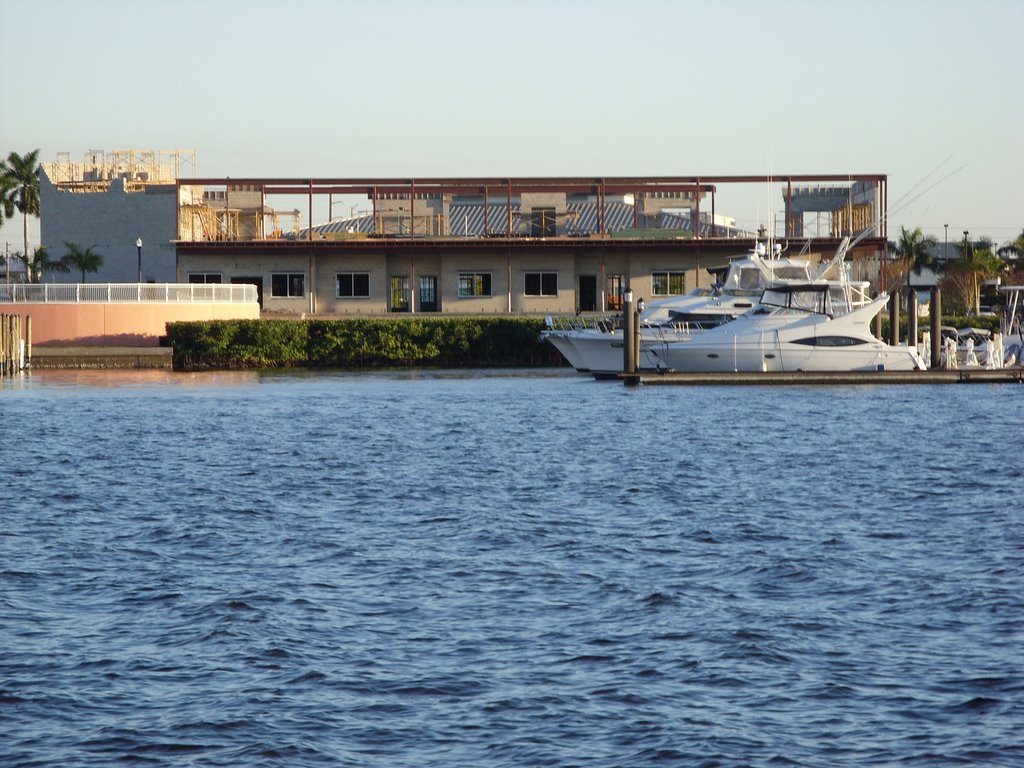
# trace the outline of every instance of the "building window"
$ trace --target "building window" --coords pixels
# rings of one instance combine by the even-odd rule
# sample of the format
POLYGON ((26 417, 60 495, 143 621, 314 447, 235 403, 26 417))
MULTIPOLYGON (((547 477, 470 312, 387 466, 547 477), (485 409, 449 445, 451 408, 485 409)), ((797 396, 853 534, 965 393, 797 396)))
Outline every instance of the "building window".
POLYGON ((680 295, 685 293, 685 274, 681 272, 654 272, 652 275, 652 291, 653 295, 657 296, 680 295))
POLYGON ((369 298, 370 294, 369 281, 369 273, 336 273, 336 298, 369 298))
POLYGON ((188 274, 188 282, 191 284, 220 284, 222 281, 222 277, 221 273, 197 273, 193 272, 188 274))
POLYGON ((459 278, 458 297, 489 297, 492 295, 491 290, 491 273, 459 273, 459 278))
POLYGON ((527 272, 525 275, 525 296, 558 296, 557 281, 557 272, 527 272))
POLYGON ((304 296, 304 287, 305 273, 272 273, 272 296, 280 298, 295 298, 304 296))

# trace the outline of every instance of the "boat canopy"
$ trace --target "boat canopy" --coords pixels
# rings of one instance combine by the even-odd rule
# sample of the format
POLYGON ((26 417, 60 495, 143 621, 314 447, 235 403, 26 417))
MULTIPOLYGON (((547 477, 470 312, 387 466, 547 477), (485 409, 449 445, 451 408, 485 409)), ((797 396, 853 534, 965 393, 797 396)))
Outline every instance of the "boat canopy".
POLYGON ((771 309, 776 308, 833 316, 830 287, 826 284, 779 284, 766 289, 762 294, 760 305, 771 309))

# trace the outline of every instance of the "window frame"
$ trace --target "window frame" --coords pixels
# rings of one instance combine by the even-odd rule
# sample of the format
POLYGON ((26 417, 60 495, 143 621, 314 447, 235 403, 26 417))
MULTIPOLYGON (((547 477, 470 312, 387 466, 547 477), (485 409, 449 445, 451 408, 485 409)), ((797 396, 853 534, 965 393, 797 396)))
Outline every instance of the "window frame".
POLYGON ((686 283, 685 272, 681 271, 665 270, 660 270, 651 272, 652 290, 652 296, 671 296, 684 295, 686 292, 686 283), (659 290, 659 278, 662 275, 664 279, 664 290, 659 290), (678 291, 673 291, 673 285, 674 279, 678 279, 678 291))
POLYGON ((340 299, 349 299, 358 300, 371 298, 370 272, 337 272, 335 275, 335 298, 340 299), (356 293, 356 277, 365 278, 365 293, 356 293), (341 281, 343 277, 348 277, 349 283, 350 293, 344 295, 341 291, 341 281))
POLYGON ((558 297, 558 271, 546 271, 532 270, 530 271, 524 271, 524 296, 533 298, 558 297), (531 292, 530 279, 534 277, 537 281, 537 292, 531 292))
POLYGON ((493 297, 493 277, 491 272, 458 271, 458 286, 457 295, 459 299, 468 298, 489 298, 493 297), (471 280, 470 292, 464 292, 464 280, 471 280), (480 292, 476 292, 479 285, 480 292))
POLYGON ((271 272, 271 297, 278 299, 287 299, 304 298, 306 295, 305 284, 307 275, 303 272, 271 272), (278 279, 284 277, 286 289, 285 293, 279 293, 277 283, 278 279), (294 281, 298 278, 301 282, 301 293, 296 293, 292 292, 294 281))
POLYGON ((223 273, 217 272, 196 271, 187 273, 187 282, 190 284, 223 284, 223 273), (208 279, 215 276, 214 280, 208 279), (202 278, 201 280, 194 278, 202 278))

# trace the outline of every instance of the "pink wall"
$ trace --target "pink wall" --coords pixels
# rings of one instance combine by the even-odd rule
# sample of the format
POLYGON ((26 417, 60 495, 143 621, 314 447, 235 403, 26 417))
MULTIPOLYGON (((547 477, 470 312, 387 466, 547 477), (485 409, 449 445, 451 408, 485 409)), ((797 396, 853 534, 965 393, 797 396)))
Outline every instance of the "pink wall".
POLYGON ((113 303, 34 303, 30 304, 0 304, 0 313, 32 317, 32 346, 157 346, 160 336, 165 335, 167 322, 236 319, 258 319, 261 313, 257 303, 217 304, 113 303))

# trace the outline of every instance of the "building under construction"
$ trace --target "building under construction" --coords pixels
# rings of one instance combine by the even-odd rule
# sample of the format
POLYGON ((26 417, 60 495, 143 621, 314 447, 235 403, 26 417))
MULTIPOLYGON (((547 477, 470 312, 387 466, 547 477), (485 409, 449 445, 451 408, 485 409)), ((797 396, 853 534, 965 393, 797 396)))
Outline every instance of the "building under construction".
POLYGON ((462 178, 197 178, 194 151, 148 152, 127 150, 88 154, 80 165, 65 157, 45 166, 41 190, 43 242, 57 258, 64 240, 95 247, 106 258, 99 282, 169 281, 254 283, 265 312, 326 315, 406 313, 551 313, 616 311, 627 287, 638 296, 658 298, 713 284, 714 271, 753 248, 755 240, 776 239, 791 256, 801 252, 813 259, 831 257, 844 236, 863 235, 851 256, 856 279, 875 279, 886 242, 887 177, 875 174, 739 176, 462 178), (743 228, 721 206, 720 197, 742 185, 771 188, 778 197, 781 220, 743 228), (348 216, 333 217, 338 204, 348 208, 348 216))

